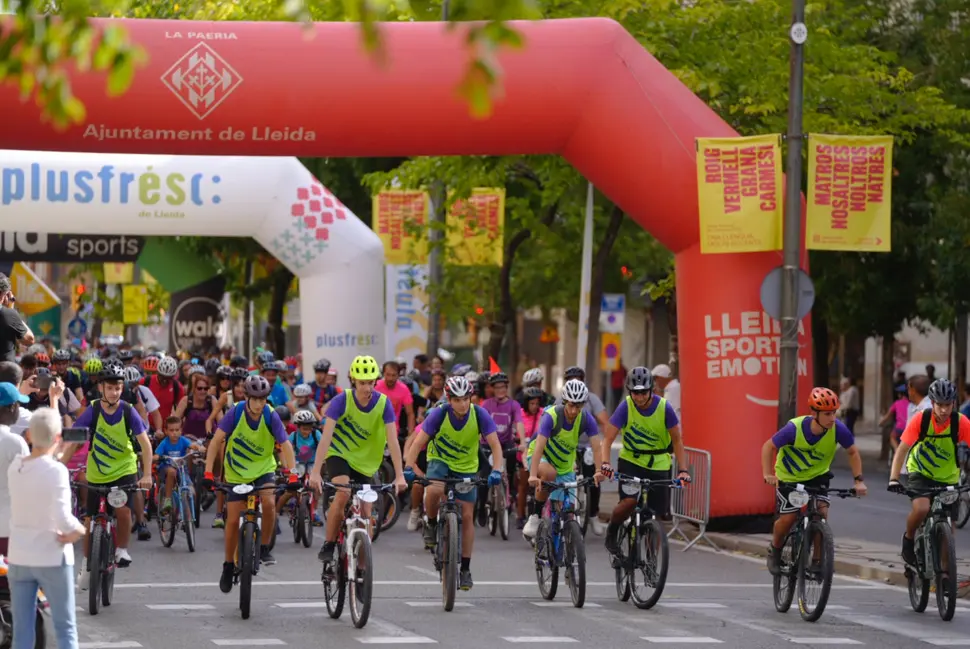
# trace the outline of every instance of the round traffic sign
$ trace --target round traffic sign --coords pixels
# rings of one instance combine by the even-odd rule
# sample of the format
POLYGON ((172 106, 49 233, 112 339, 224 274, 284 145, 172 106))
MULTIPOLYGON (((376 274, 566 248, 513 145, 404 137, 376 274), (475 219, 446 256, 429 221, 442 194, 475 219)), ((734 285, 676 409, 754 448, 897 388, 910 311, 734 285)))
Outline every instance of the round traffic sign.
MULTIPOLYGON (((761 305, 765 312, 774 319, 781 320, 781 303, 783 272, 783 267, 776 267, 767 273, 761 286, 760 293, 761 305)), ((797 275, 796 294, 796 316, 799 321, 809 314, 813 305, 815 297, 815 291, 813 283, 809 275, 803 269, 798 269, 797 275)))

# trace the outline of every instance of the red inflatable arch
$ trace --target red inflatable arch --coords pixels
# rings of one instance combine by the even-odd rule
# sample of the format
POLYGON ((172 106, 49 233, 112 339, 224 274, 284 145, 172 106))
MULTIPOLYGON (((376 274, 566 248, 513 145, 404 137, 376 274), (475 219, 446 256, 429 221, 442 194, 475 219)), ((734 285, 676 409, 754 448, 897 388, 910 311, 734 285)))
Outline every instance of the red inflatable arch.
MULTIPOLYGON (((383 68, 361 49, 359 26, 344 23, 318 24, 311 39, 298 24, 126 20, 132 38, 146 49, 151 59, 122 98, 106 99, 102 75, 77 76, 73 88, 87 106, 87 122, 61 133, 41 121, 34 106, 20 102, 15 88, 0 89, 0 149, 213 155, 306 156, 376 156, 559 153, 676 255, 685 437, 689 446, 710 450, 713 460, 712 517, 771 513, 774 495, 761 479, 758 448, 776 428, 778 325, 761 312, 758 288, 766 272, 781 263, 778 254, 699 255, 694 140, 696 136, 732 136, 736 133, 613 20, 581 19, 517 24, 528 45, 502 54, 504 92, 489 120, 475 120, 455 91, 468 60, 461 29, 450 32, 437 23, 390 23, 382 25, 390 62, 383 68)), ((800 374, 803 388, 811 374, 810 333, 805 321, 800 374)), ((4 223, 3 229, 26 228, 24 224, 4 223)))

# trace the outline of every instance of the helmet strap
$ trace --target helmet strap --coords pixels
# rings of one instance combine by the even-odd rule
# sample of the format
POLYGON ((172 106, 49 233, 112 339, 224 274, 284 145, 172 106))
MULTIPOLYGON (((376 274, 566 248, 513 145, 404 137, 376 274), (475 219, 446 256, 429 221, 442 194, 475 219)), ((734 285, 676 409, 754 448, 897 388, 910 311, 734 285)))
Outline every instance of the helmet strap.
POLYGON ((822 434, 827 433, 830 428, 823 426, 819 418, 819 416, 823 411, 812 409, 813 414, 812 419, 817 423, 818 427, 822 430, 822 434))

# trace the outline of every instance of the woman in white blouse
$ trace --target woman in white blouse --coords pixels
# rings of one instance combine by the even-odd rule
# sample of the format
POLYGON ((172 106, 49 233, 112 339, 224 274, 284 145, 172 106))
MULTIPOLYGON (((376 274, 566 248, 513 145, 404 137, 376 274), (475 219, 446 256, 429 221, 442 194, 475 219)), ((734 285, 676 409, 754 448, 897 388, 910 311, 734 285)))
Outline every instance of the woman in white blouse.
POLYGON ((14 630, 13 649, 34 649, 34 628, 37 592, 41 587, 49 602, 58 649, 79 649, 75 618, 74 558, 73 543, 83 536, 85 528, 71 512, 71 495, 67 468, 52 457, 61 440, 62 424, 58 411, 42 407, 33 413, 28 430, 33 449, 30 455, 18 458, 9 466, 8 477, 11 499, 11 512, 9 550, 9 577, 14 630))

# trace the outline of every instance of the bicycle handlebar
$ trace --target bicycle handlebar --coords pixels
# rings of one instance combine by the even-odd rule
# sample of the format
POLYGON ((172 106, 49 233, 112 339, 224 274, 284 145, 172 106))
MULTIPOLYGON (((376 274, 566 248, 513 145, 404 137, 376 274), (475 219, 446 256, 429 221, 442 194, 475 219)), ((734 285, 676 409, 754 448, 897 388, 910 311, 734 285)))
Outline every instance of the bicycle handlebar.
POLYGON ((812 495, 832 495, 842 498, 857 497, 857 492, 855 488, 846 489, 842 488, 814 487, 809 487, 799 483, 789 483, 779 482, 778 486, 792 487, 794 490, 803 492, 812 495))
POLYGON ((347 490, 355 493, 364 490, 365 488, 377 492, 383 492, 392 490, 395 486, 393 483, 387 484, 380 484, 376 485, 365 483, 359 483, 353 482, 340 484, 340 483, 324 482, 323 485, 329 488, 347 490))
POLYGON ((231 491, 235 487, 243 485, 248 485, 252 486, 254 491, 259 491, 271 489, 275 489, 276 485, 275 483, 270 483, 262 485, 257 485, 252 482, 233 484, 214 482, 211 489, 227 492, 231 491))
POLYGON ((476 486, 485 486, 487 481, 480 478, 432 478, 415 476, 414 481, 424 486, 428 486, 433 482, 437 482, 447 486, 453 486, 459 484, 468 484, 476 486))
POLYGON ((78 487, 85 488, 90 491, 101 494, 105 494, 109 493, 113 490, 128 492, 141 491, 147 491, 149 490, 140 488, 136 485, 120 485, 108 487, 95 485, 89 483, 70 481, 70 487, 78 487))
POLYGON ((671 479, 654 480, 617 473, 613 473, 612 481, 624 481, 633 482, 645 487, 650 487, 654 486, 670 488, 683 488, 683 481, 677 478, 671 479))
POLYGON ((962 493, 970 491, 970 484, 963 485, 951 485, 921 490, 904 489, 902 492, 897 492, 904 495, 920 497, 934 497, 943 493, 950 492, 962 493))
POLYGON ((540 481, 543 488, 551 491, 555 491, 571 489, 580 487, 592 481, 592 479, 584 477, 571 482, 563 483, 547 481, 540 481))

